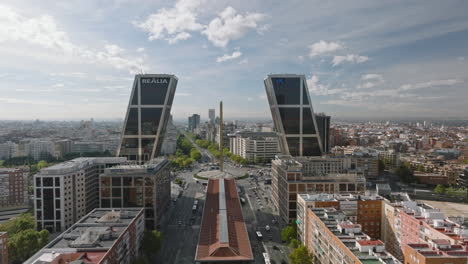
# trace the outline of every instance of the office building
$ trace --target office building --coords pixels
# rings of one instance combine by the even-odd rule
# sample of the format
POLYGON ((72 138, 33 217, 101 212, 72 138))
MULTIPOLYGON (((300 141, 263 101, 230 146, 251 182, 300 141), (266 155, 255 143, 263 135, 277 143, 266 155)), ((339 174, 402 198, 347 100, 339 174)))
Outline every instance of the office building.
POLYGON ((67 263, 80 264, 107 264, 134 263, 140 254, 139 250, 141 246, 144 233, 144 213, 142 208, 115 208, 109 209, 97 208, 92 211, 74 224, 27 260, 25 264, 63 264, 67 263))
POLYGON ((9 168, 0 168, 0 208, 28 206, 28 177, 29 171, 23 169, 9 168))
POLYGON ((278 210, 280 218, 284 221, 288 222, 296 218, 296 201, 298 193, 327 193, 336 194, 341 193, 364 194, 366 182, 364 177, 361 174, 353 173, 351 159, 320 157, 308 157, 296 158, 286 155, 278 155, 272 162, 272 199, 273 203, 278 210))
POLYGON ((134 160, 141 164, 156 157, 160 154, 161 148, 165 133, 166 126, 169 118, 172 104, 178 80, 174 75, 158 74, 144 74, 142 75, 136 75, 125 119, 121 138, 121 142, 117 151, 117 156, 125 157, 129 160, 134 160))
POLYGON ((203 213, 195 259, 195 264, 222 263, 253 263, 254 259, 250 243, 249 237, 243 217, 235 181, 234 179, 210 179, 207 186, 206 197, 203 213))
POLYGON ((53 142, 49 140, 42 140, 34 139, 34 140, 27 141, 29 140, 21 141, 18 147, 18 156, 29 156, 33 158, 35 160, 39 160, 43 159, 48 156, 54 156, 55 152, 55 147, 54 142, 53 142))
POLYGON ((100 180, 100 207, 105 208, 127 208, 136 207, 145 209, 145 226, 149 229, 156 229, 161 219, 169 205, 171 197, 170 174, 170 164, 168 160, 164 158, 159 158, 150 161, 142 165, 123 165, 105 169, 103 173, 99 176, 100 180))
POLYGON ((215 109, 209 109, 209 114, 208 112, 209 120, 212 124, 213 123, 215 122, 215 117, 216 119, 215 113, 215 109))
POLYGON ((194 114, 188 118, 188 129, 190 132, 194 132, 195 129, 200 127, 200 115, 196 114, 194 114))
POLYGON ((332 208, 307 208, 308 219, 307 222, 309 236, 305 242, 306 247, 314 256, 314 263, 341 264, 345 263, 350 264, 399 264, 402 263, 385 250, 385 246, 382 241, 373 239, 362 231, 362 226, 346 219, 346 214, 342 211, 332 208))
POLYGON ((320 138, 322 142, 323 152, 327 153, 330 152, 331 147, 330 142, 330 123, 331 117, 321 113, 315 115, 316 121, 317 121, 317 125, 320 136, 320 138))
POLYGON ((453 264, 464 264, 468 263, 468 247, 465 245, 451 245, 447 240, 441 239, 435 239, 437 240, 432 240, 428 243, 408 244, 403 244, 402 249, 404 256, 404 263, 411 264, 444 264, 448 263, 453 264))
POLYGON ((110 167, 128 162, 125 157, 100 157, 98 158, 78 158, 51 166, 43 169, 34 176, 34 214, 38 230, 46 229, 50 232, 61 232, 73 225, 77 221, 91 211, 99 206, 99 174, 104 172, 104 169, 110 167))
POLYGON ((8 234, 5 232, 0 232, 0 264, 8 264, 8 234))
POLYGON ((10 158, 18 156, 18 144, 15 143, 10 141, 7 141, 7 142, 0 144, 0 160, 3 160, 10 159, 10 158))
POLYGON ((304 75, 281 74, 275 75, 268 75, 264 82, 267 96, 275 129, 279 136, 282 153, 294 156, 320 156, 328 150, 329 146, 329 129, 330 117, 322 115, 319 116, 320 123, 317 122, 317 117, 314 113, 311 100, 304 75))
POLYGON ((270 132, 239 132, 232 134, 228 134, 229 140, 229 148, 231 153, 235 155, 239 155, 250 162, 268 162, 275 158, 275 154, 276 155, 280 153, 278 140, 276 133, 270 132))
POLYGON ((334 208, 344 213, 345 219, 361 225, 361 230, 373 239, 380 239, 381 235, 381 225, 384 202, 384 198, 377 196, 374 197, 362 195, 342 194, 331 194, 319 193, 317 194, 297 194, 297 220, 298 240, 304 243, 307 241, 311 231, 307 229, 308 218, 307 210, 310 208, 334 208))

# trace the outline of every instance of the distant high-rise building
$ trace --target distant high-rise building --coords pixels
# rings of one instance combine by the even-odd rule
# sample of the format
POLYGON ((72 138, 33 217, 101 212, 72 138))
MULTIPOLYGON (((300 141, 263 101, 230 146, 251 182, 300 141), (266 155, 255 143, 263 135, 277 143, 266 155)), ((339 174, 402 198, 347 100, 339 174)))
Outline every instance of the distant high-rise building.
POLYGON ((189 131, 192 131, 200 126, 200 115, 196 114, 194 114, 188 118, 188 127, 189 131))
POLYGON ((143 163, 156 157, 160 154, 161 147, 165 133, 166 125, 168 121, 173 100, 178 80, 176 76, 164 74, 144 74, 142 75, 136 75, 124 124, 123 132, 121 138, 121 143, 117 152, 117 156, 123 156, 130 160, 134 160, 139 163, 143 163))
POLYGON ((9 159, 18 155, 18 144, 8 141, 7 142, 0 144, 0 159, 9 159))
POLYGON ((280 139, 280 146, 283 153, 294 156, 320 156, 327 151, 326 147, 323 142, 329 143, 327 139, 322 140, 322 134, 328 137, 329 118, 320 118, 321 125, 318 124, 316 115, 314 113, 311 100, 304 75, 284 74, 268 75, 264 82, 272 116, 274 122, 275 130, 278 134, 280 139))
POLYGON ((215 109, 209 109, 209 114, 208 112, 209 117, 209 121, 213 123, 215 122, 215 117, 216 119, 215 113, 215 109))
POLYGON ((321 141, 322 141, 323 152, 329 152, 330 150, 330 122, 331 117, 323 114, 317 114, 315 115, 319 132, 321 141))

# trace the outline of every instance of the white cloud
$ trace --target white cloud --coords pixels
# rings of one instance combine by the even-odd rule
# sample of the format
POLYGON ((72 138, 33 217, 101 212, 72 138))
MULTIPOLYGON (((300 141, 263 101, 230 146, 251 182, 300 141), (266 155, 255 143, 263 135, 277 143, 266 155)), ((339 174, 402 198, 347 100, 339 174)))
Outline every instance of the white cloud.
POLYGON ((137 52, 141 52, 140 53, 145 51, 145 48, 141 47, 140 47, 136 49, 137 52))
POLYGON ((309 56, 312 57, 319 55, 330 53, 341 49, 344 47, 338 43, 334 42, 327 42, 323 40, 320 40, 320 41, 313 44, 309 46, 309 56))
POLYGON ((356 89, 368 89, 376 87, 383 84, 385 81, 383 78, 383 76, 379 74, 366 74, 361 76, 361 83, 357 85, 356 89))
POLYGON ((152 14, 143 22, 134 24, 145 31, 149 33, 149 40, 163 39, 168 41, 170 43, 174 43, 180 40, 188 39, 191 35, 187 32, 194 31, 199 31, 203 29, 203 25, 197 22, 197 14, 196 10, 200 7, 202 0, 178 0, 173 8, 162 8, 156 13, 152 14))
POLYGON ((319 83, 319 79, 316 75, 312 75, 311 78, 307 79, 307 85, 309 89, 309 90, 312 94, 322 96, 338 94, 346 90, 346 89, 339 88, 335 89, 329 89, 328 86, 319 83))
POLYGON ((234 51, 231 55, 227 54, 226 54, 222 56, 217 58, 216 61, 219 62, 217 63, 222 62, 235 59, 240 57, 243 54, 239 51, 234 51))
POLYGON ((353 63, 353 64, 366 62, 367 61, 369 60, 369 57, 355 54, 349 54, 345 56, 334 56, 333 61, 333 66, 336 66, 341 64, 345 62, 353 63))
MULTIPOLYGON (((7 42, 22 44, 30 44, 34 47, 43 48, 53 52, 54 56, 65 56, 82 60, 79 62, 105 64, 120 69, 125 69, 131 72, 135 72, 138 68, 142 67, 143 61, 139 59, 126 58, 123 54, 124 50, 118 46, 113 44, 106 45, 102 51, 93 50, 83 47, 72 42, 65 31, 60 30, 58 25, 54 18, 48 15, 43 15, 35 17, 23 16, 15 10, 7 6, 0 5, 0 43, 7 42)), ((43 50, 38 50, 37 53, 43 53, 43 50)))
POLYGON ((248 59, 246 58, 242 60, 237 63, 241 65, 244 64, 248 64, 248 59))
POLYGON ((206 29, 202 31, 202 34, 205 34, 210 41, 216 46, 221 47, 225 47, 230 41, 238 39, 244 36, 249 30, 255 29, 260 26, 258 23, 265 18, 265 15, 260 13, 248 13, 245 15, 238 14, 236 10, 228 5, 219 15, 209 23, 206 29))
POLYGON ((364 81, 368 80, 372 80, 379 79, 377 80, 383 79, 382 75, 378 74, 366 74, 361 76, 361 80, 365 80, 364 81))
POLYGON ((452 86, 461 83, 463 83, 463 80, 453 79, 448 79, 446 80, 437 80, 420 83, 412 84, 405 84, 400 86, 398 90, 400 91, 404 91, 420 89, 433 87, 444 86, 452 86))

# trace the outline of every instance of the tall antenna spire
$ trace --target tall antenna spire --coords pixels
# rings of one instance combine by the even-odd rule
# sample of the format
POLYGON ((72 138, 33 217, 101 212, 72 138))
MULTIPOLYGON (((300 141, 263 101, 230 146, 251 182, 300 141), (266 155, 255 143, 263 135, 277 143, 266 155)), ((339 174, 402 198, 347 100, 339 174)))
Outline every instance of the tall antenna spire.
POLYGON ((219 131, 219 138, 220 136, 219 144, 220 154, 221 152, 219 164, 220 170, 222 173, 224 170, 224 163, 223 144, 223 104, 221 100, 220 103, 220 112, 219 131))

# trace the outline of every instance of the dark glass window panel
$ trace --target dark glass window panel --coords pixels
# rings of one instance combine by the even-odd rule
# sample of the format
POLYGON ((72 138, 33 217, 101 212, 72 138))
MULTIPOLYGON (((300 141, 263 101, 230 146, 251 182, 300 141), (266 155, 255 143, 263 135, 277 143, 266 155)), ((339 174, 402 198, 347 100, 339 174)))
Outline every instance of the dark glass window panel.
POLYGON ((42 207, 42 201, 40 200, 36 200, 36 207, 37 209, 41 209, 42 207))
POLYGON ((39 177, 37 177, 35 181, 36 182, 36 186, 40 187, 41 185, 41 178, 39 177))
POLYGON ((300 78, 272 78, 272 81, 276 97, 277 103, 280 105, 285 104, 296 105, 300 104, 300 78))
POLYGON ((316 118, 318 129, 322 143, 322 147, 324 148, 324 151, 328 152, 329 150, 329 143, 328 145, 329 139, 330 122, 330 118, 329 116, 317 115, 316 118))
POLYGON ((59 188, 55 188, 55 197, 58 198, 60 197, 60 189, 59 188))
POLYGON ((110 197, 110 188, 103 187, 102 189, 101 187, 101 197, 110 197))
POLYGON ((137 202, 136 188, 123 188, 123 207, 136 207, 138 203, 137 202))
POLYGON ((58 187, 60 186, 60 179, 61 178, 57 177, 55 179, 55 186, 58 187))
POLYGON ((145 218, 154 218, 154 210, 152 209, 145 209, 145 218))
POLYGON ((126 125, 125 131, 125 135, 138 135, 138 109, 136 108, 130 108, 126 125))
POLYGON ((136 86, 134 92, 134 93, 132 97, 131 104, 132 105, 138 105, 138 90, 136 86))
POLYGON ((145 138, 143 138, 142 141, 142 146, 143 160, 149 160, 150 157, 153 150, 153 146, 154 146, 155 139, 145 138), (145 158, 146 157, 148 158, 145 158))
POLYGON ((140 90, 141 97, 140 101, 142 105, 164 105, 165 99, 168 89, 170 78, 141 78, 141 87, 140 85, 141 91, 140 90))
POLYGON ((110 199, 101 199, 101 206, 102 208, 106 208, 110 207, 110 199))
MULTIPOLYGON (((38 211, 36 212, 37 218, 38 220, 42 220, 42 211, 38 211)), ((38 228, 39 231, 40 229, 41 231, 42 227, 41 223, 37 222, 38 228)))
POLYGON ((43 180, 43 186, 52 187, 53 185, 53 178, 51 177, 44 177, 43 180))
POLYGON ((303 104, 305 105, 309 105, 308 95, 307 92, 306 86, 304 83, 303 90, 303 104))
POLYGON ((121 199, 112 199, 112 207, 114 208, 118 208, 122 207, 121 199))
POLYGON ((101 177, 101 187, 109 187, 110 185, 110 178, 108 177, 101 177))
POLYGON ((284 130, 286 134, 299 134, 300 132, 300 111, 299 113, 300 108, 279 108, 279 109, 281 120, 283 124, 284 130))
POLYGON ((315 134, 316 132, 315 126, 313 120, 310 108, 306 107, 307 108, 303 108, 303 134, 315 134))
POLYGON ((300 144, 299 137, 288 137, 286 138, 290 154, 290 155, 294 156, 298 156, 300 155, 299 150, 300 148, 300 144))
POLYGON ((56 229, 57 231, 61 230, 61 223, 60 222, 56 222, 56 229))
POLYGON ((319 145, 317 138, 313 137, 303 137, 303 156, 321 156, 321 153, 319 145))
POLYGON ((121 195, 121 188, 112 188, 112 197, 120 197, 121 195))
POLYGON ((42 197, 42 193, 41 189, 37 189, 36 192, 36 194, 37 198, 41 198, 42 197))
POLYGON ((136 138, 125 138, 122 140, 122 144, 121 148, 120 153, 122 156, 126 156, 131 157, 129 156, 138 154, 138 139, 136 138))
POLYGON ((162 112, 162 108, 142 108, 141 111, 141 123, 142 135, 156 135, 161 117, 162 112))
POLYGON ((60 200, 56 199, 55 202, 55 207, 56 209, 60 209, 60 200))
POLYGON ((61 219, 61 216, 60 211, 56 211, 56 219, 59 220, 61 219))
POLYGON ((123 180, 123 186, 125 187, 129 187, 133 185, 133 178, 131 177, 124 177, 123 180))
POLYGON ((43 203, 44 219, 49 220, 55 219, 54 218, 54 210, 55 212, 54 206, 53 189, 44 189, 43 192, 43 203))
POLYGON ((112 185, 113 187, 117 187, 121 186, 121 178, 119 177, 114 177, 110 178, 112 179, 112 185))

